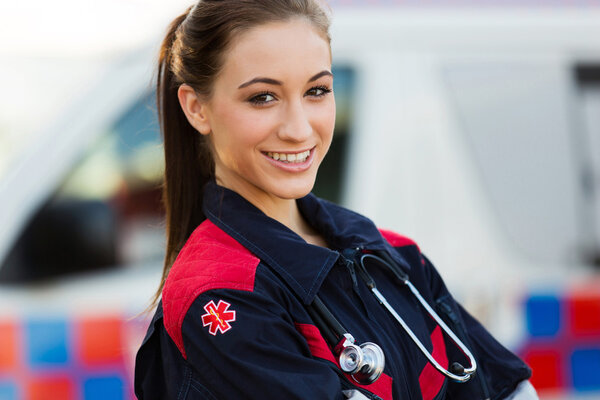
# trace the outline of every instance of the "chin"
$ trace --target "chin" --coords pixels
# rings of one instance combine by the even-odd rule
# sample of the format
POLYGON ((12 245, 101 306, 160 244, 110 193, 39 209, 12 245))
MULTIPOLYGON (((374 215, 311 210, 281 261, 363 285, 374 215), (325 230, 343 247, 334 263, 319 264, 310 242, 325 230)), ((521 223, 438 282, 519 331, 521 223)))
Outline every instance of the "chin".
POLYGON ((280 198, 289 200, 294 199, 298 199, 304 197, 310 193, 314 186, 315 179, 313 179, 309 182, 287 182, 284 184, 275 185, 274 189, 271 193, 280 198))

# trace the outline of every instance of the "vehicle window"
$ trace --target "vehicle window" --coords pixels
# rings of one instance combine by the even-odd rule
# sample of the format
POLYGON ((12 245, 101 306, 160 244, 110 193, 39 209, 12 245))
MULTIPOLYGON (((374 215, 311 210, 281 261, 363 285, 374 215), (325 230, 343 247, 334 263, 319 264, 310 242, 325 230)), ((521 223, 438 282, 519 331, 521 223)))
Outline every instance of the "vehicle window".
POLYGON ((334 75, 334 90, 337 114, 333 139, 329 152, 320 167, 319 171, 313 192, 318 196, 334 202, 339 203, 343 201, 342 197, 345 181, 345 168, 347 160, 348 148, 350 141, 352 117, 352 104, 355 82, 355 74, 352 68, 344 66, 334 66, 332 71, 334 75))
POLYGON ((577 85, 576 100, 576 116, 574 120, 577 128, 574 140, 576 148, 581 191, 582 195, 582 203, 580 209, 581 250, 583 259, 586 263, 600 267, 600 64, 581 64, 574 68, 577 85))
MULTIPOLYGON (((164 168, 164 163, 153 92, 143 94, 92 146, 68 174, 56 190, 25 228, 0 269, 0 282, 22 282, 37 281, 66 274, 111 267, 140 267, 161 263, 165 248, 164 215, 161 199, 161 181, 164 168)), ((334 90, 338 110, 332 148, 322 165, 314 191, 318 195, 338 203, 343 189, 343 175, 350 129, 351 100, 354 78, 351 68, 334 68, 334 90)))
POLYGON ((152 261, 161 262, 165 242, 160 192, 161 177, 164 166, 162 150, 154 104, 154 96, 150 93, 145 93, 93 145, 68 174, 55 192, 34 216, 22 233, 0 270, 0 281, 9 282, 13 281, 20 282, 35 281, 70 273, 110 267, 143 265, 152 261))

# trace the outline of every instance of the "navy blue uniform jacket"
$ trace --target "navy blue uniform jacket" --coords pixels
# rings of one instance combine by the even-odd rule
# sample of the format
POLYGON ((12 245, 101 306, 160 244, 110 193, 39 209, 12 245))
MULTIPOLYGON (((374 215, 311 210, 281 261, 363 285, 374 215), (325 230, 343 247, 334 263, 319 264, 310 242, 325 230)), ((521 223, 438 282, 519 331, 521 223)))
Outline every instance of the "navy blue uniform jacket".
MULTIPOLYGON (((393 232, 378 230, 370 219, 310 195, 297 201, 304 218, 327 240, 328 248, 311 245, 279 222, 268 217, 236 193, 213 183, 205 186, 204 211, 207 218, 192 234, 169 272, 160 303, 136 358, 135 391, 139 399, 343 399, 342 390, 357 386, 340 371, 330 349, 306 309, 317 294, 343 326, 361 343, 369 341, 380 345, 386 357, 384 374, 374 383, 360 388, 371 399, 502 399, 512 392, 518 383, 530 377, 530 370, 521 360, 502 346, 452 298, 439 275, 414 242, 393 232), (349 252, 386 251, 408 272, 411 281, 429 303, 468 346, 478 362, 477 374, 467 383, 452 383, 433 368, 400 326, 371 293, 346 257, 349 252)), ((443 366, 456 361, 469 365, 460 351, 441 331, 406 287, 401 285, 389 271, 374 264, 369 271, 383 294, 443 366)))

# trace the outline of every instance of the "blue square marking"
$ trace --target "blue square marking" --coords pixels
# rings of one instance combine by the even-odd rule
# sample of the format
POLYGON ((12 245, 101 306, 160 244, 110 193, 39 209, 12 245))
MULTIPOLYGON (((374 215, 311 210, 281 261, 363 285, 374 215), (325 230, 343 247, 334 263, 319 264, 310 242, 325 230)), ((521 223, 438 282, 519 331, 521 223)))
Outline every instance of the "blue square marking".
POLYGON ((69 361, 68 340, 68 330, 67 323, 62 320, 33 320, 27 322, 25 326, 25 330, 28 359, 30 366, 34 368, 60 366, 64 366, 69 361))
POLYGON ((84 400, 102 400, 106 399, 117 400, 124 400, 124 379, 119 375, 111 375, 107 376, 95 376, 87 378, 83 383, 84 395, 84 400))
POLYGON ((600 390, 600 347, 596 348, 579 349, 574 351, 571 356, 571 362, 572 380, 574 388, 578 391, 591 391, 600 390))
POLYGON ((0 381, 0 400, 18 400, 19 398, 17 395, 17 386, 13 383, 5 381, 0 381))
POLYGON ((534 295, 529 298, 526 303, 526 323, 529 334, 533 337, 555 337, 560 330, 562 317, 560 302, 557 297, 549 295, 534 295))

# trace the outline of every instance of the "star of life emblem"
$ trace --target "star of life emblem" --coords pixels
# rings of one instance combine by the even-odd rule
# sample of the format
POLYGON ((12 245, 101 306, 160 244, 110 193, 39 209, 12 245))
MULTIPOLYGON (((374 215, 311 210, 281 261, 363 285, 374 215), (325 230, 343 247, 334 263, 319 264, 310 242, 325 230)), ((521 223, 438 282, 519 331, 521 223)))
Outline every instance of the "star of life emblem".
POLYGON ((203 307, 207 314, 202 315, 203 327, 209 326, 209 334, 216 336, 218 330, 223 334, 232 328, 230 322, 236 321, 236 312, 232 310, 229 310, 230 304, 220 299, 217 305, 212 300, 203 307))

